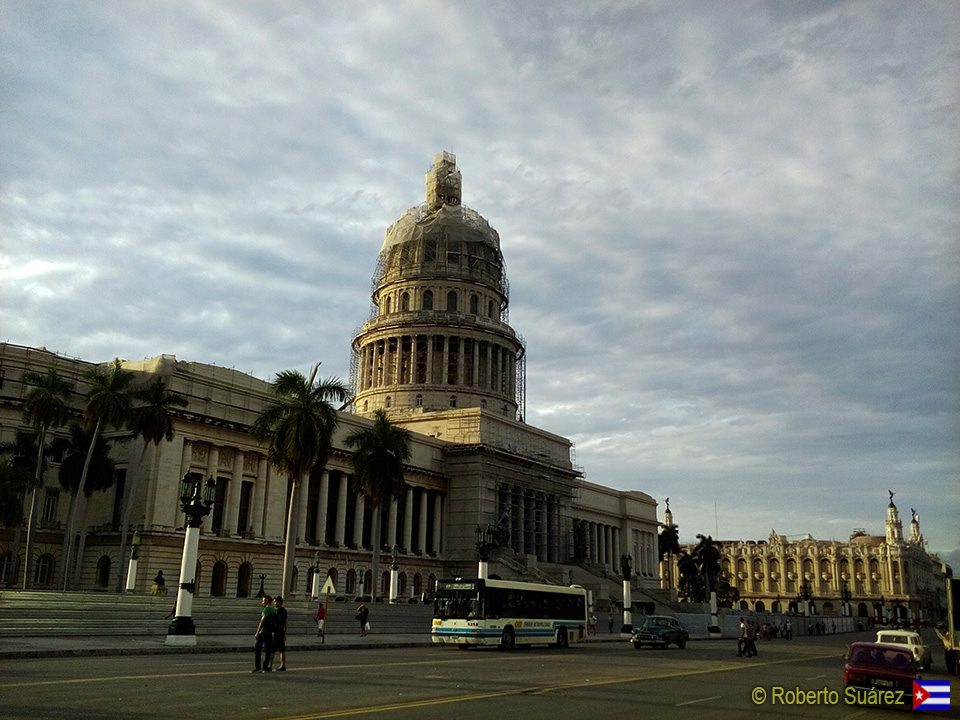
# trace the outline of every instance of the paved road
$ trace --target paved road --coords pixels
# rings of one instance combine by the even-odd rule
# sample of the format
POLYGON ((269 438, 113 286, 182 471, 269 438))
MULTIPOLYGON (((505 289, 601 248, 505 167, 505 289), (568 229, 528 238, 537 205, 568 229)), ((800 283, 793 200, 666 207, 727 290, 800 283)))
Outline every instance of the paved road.
MULTIPOLYGON (((568 651, 527 649, 505 654, 492 649, 464 651, 431 647, 350 649, 292 653, 288 673, 252 674, 250 654, 167 655, 42 658, 28 658, 0 661, 0 707, 5 718, 97 719, 108 718, 250 718, 255 720, 362 717, 407 720, 452 716, 469 720, 596 718, 697 718, 863 718, 904 717, 903 713, 841 705, 805 705, 800 707, 752 703, 751 691, 755 686, 839 690, 843 650, 852 635, 761 643, 758 658, 735 658, 732 642, 691 642, 685 650, 634 650, 627 642, 579 644, 568 651)), ((955 682, 952 713, 927 713, 927 717, 956 717, 960 691, 955 682)), ((927 676, 947 679, 935 671, 927 676)))

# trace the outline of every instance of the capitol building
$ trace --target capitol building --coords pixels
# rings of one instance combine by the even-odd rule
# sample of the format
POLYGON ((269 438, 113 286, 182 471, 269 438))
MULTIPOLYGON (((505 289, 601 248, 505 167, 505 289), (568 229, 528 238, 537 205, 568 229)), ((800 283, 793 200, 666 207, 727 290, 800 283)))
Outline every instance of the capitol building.
MULTIPOLYGON (((354 430, 370 426, 374 411, 384 410, 392 422, 412 432, 412 455, 405 468, 406 492, 382 508, 382 546, 398 555, 400 600, 430 594, 438 577, 477 573, 477 543, 495 529, 499 543, 489 569, 500 576, 582 584, 602 599, 621 597, 620 556, 632 556, 635 589, 656 593, 659 587, 657 504, 651 496, 587 481, 569 439, 526 424, 526 343, 509 322, 509 286, 499 234, 480 214, 462 204, 462 180, 453 154, 438 153, 426 176, 426 201, 405 211, 387 230, 378 256, 371 247, 371 264, 375 263, 370 310, 351 346, 351 403, 339 411, 333 450, 326 465, 304 481, 299 492, 296 566, 291 586, 279 589, 289 479, 267 462, 266 449, 250 431, 271 396, 269 382, 234 370, 167 355, 120 363, 142 382, 160 376, 189 403, 174 412, 173 440, 148 445, 123 428, 106 431, 115 470, 112 487, 78 499, 85 525, 77 568, 63 568, 64 531, 72 496, 58 484, 58 457, 49 463, 38 498, 30 557, 24 557, 24 525, 0 527, 0 581, 17 585, 25 567, 32 588, 59 588, 66 569, 68 588, 114 590, 126 579, 127 567, 120 567, 120 515, 126 493, 132 493, 132 525, 140 552, 133 584, 142 591, 160 569, 171 586, 189 578, 178 578, 184 533, 179 484, 186 475, 216 479, 213 509, 202 526, 195 580, 200 596, 247 597, 256 593, 261 575, 267 591, 302 597, 309 594, 314 573, 332 578, 338 595, 347 598, 388 590, 388 571, 371 578, 372 511, 353 482, 352 456, 343 439, 354 430)), ((0 442, 11 443, 32 431, 23 417, 24 372, 53 369, 74 384, 75 420, 80 421, 89 370, 110 358, 76 359, 37 348, 0 343, 0 442)))

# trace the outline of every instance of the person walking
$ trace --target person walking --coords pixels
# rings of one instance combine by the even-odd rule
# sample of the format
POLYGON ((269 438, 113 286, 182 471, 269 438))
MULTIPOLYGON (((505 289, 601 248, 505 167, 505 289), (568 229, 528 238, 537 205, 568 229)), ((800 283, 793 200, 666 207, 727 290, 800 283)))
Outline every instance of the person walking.
POLYGON ((272 671, 273 639, 273 634, 276 623, 276 609, 272 604, 272 596, 264 595, 261 599, 261 605, 262 609, 259 622, 255 634, 255 668, 252 672, 268 672, 272 671), (261 664, 261 653, 265 655, 261 664))
POLYGON ((784 636, 786 640, 792 640, 793 636, 793 630, 792 621, 787 617, 784 628, 784 636))
POLYGON ((284 606, 284 598, 279 595, 274 598, 274 605, 276 609, 276 618, 273 639, 273 653, 279 655, 280 661, 280 666, 277 671, 286 671, 286 652, 285 643, 287 628, 287 611, 284 606))
POLYGON ((167 589, 165 585, 165 580, 162 570, 158 570, 157 574, 153 580, 153 586, 152 590, 153 594, 167 594, 167 589))
POLYGON ((324 635, 326 610, 322 601, 318 606, 315 618, 317 623, 317 637, 323 637, 324 635))
POLYGON ((752 657, 757 655, 756 641, 757 637, 757 626, 753 621, 749 621, 747 625, 746 634, 746 638, 745 655, 748 657, 752 657))
POLYGON ((360 636, 364 638, 369 630, 368 617, 369 619, 369 611, 365 604, 361 603, 358 608, 355 618, 359 623, 360 629, 360 636))
POLYGON ((608 629, 609 633, 613 634, 614 624, 614 620, 613 613, 611 612, 608 617, 608 629))
POLYGON ((741 617, 739 625, 738 647, 737 656, 743 656, 745 652, 747 640, 747 628, 745 619, 741 617))

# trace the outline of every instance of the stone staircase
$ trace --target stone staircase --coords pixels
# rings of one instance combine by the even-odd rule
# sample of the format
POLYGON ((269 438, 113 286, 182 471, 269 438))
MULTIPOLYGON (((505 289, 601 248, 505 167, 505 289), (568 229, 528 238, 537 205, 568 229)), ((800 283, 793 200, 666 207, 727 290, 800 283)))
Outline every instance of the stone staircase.
MULTIPOLYGON (((175 595, 157 596, 133 594, 74 592, 18 591, 0 591, 0 637, 152 636, 165 635, 170 621, 166 617, 174 607, 175 595)), ((201 597, 194 599, 192 612, 198 635, 248 635, 252 638, 258 622, 259 602, 257 598, 221 598, 201 597)), ((369 605, 371 632, 376 633, 429 635, 433 606, 379 603, 369 605)), ((316 635, 315 613, 317 604, 307 600, 293 600, 285 603, 288 613, 288 639, 316 635)), ((354 634, 359 630, 354 617, 357 603, 335 602, 331 600, 327 617, 327 634, 354 634)))

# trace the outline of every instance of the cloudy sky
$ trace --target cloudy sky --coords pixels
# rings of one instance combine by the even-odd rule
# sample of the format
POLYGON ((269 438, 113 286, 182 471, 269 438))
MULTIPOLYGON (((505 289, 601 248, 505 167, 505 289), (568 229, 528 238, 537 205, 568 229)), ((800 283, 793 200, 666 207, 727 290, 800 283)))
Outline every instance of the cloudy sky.
POLYGON ((511 324, 527 339, 527 421, 576 441, 576 461, 590 481, 669 498, 684 540, 702 531, 724 538, 765 538, 770 531, 844 540, 855 526, 881 533, 890 488, 907 523, 911 506, 919 511, 928 544, 960 565, 960 251, 960 39, 960 4, 951 2, 656 3, 638 2, 61 2, 0 0, 0 339, 96 361, 161 355, 233 367, 264 378, 322 360, 326 374, 348 375, 350 338, 367 316, 371 278, 386 226, 424 196, 423 176, 437 150, 453 151, 463 175, 463 200, 499 230, 511 286, 511 324))

